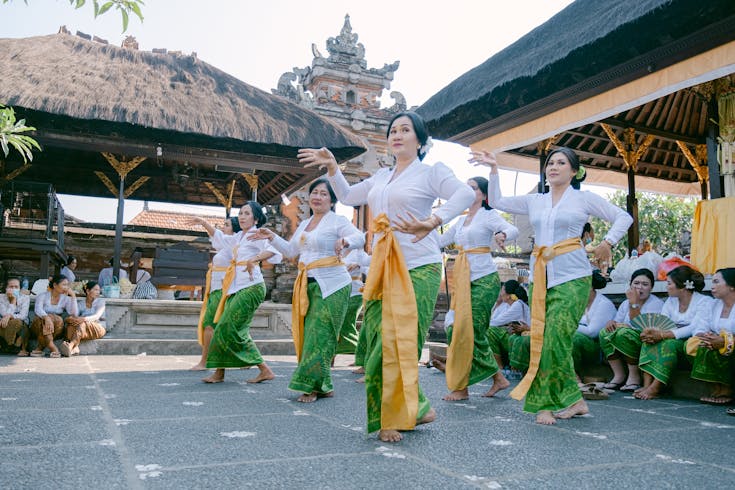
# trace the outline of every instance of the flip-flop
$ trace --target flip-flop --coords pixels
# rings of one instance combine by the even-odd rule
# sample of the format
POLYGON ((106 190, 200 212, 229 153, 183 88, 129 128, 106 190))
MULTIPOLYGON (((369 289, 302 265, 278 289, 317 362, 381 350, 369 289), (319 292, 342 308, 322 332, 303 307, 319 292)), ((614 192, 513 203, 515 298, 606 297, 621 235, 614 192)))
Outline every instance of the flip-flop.
POLYGON ((731 416, 735 416, 735 408, 730 408, 726 409, 726 414, 731 416))
POLYGON ((619 391, 624 392, 633 392, 641 387, 640 386, 639 384, 627 384, 621 387, 620 387, 619 391))
POLYGON ((51 352, 49 355, 50 358, 59 358, 61 357, 61 353, 57 351, 53 351, 55 352, 51 352))
POLYGON ((589 387, 582 391, 582 395, 585 400, 605 400, 609 399, 609 395, 603 391, 598 388, 594 387, 589 387))
POLYGON ((29 355, 31 356, 29 357, 43 357, 44 355, 43 351, 31 351, 29 355))
POLYGON ((619 390, 623 384, 624 383, 616 383, 608 382, 603 385, 602 388, 606 389, 615 390, 619 390))

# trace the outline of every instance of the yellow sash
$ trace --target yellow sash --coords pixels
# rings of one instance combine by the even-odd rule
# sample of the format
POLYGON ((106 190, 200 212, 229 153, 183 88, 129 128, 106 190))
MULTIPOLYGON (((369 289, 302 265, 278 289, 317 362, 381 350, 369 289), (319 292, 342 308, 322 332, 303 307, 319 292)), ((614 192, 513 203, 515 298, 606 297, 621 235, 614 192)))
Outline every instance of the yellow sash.
POLYGON ((223 279, 222 290, 222 294, 214 318, 215 323, 219 320, 224 310, 224 308, 229 289, 236 276, 236 268, 239 266, 246 266, 249 261, 237 261, 237 255, 238 247, 234 247, 232 254, 233 258, 227 268, 223 279))
POLYGON ((207 307, 209 297, 210 293, 211 283, 211 276, 213 271, 222 272, 220 271, 225 271, 228 269, 225 267, 214 267, 210 262, 206 277, 205 290, 203 298, 203 303, 200 312, 197 334, 198 332, 198 343, 203 346, 203 341, 204 327, 203 322, 207 307))
POLYGON ((511 397, 520 401, 526 394, 536 376, 539 365, 543 343, 545 325, 547 281, 546 272, 546 267, 549 261, 560 255, 568 253, 582 247, 581 238, 571 238, 559 242, 551 246, 535 246, 532 253, 536 260, 533 273, 534 285, 531 311, 532 315, 530 341, 530 359, 528 371, 522 380, 510 394, 511 397))
POLYGON ((292 333, 297 359, 300 360, 303 346, 303 342, 304 318, 309 308, 307 271, 319 268, 332 267, 343 264, 339 256, 330 256, 313 261, 307 265, 299 261, 298 268, 299 271, 294 285, 292 299, 292 333))
POLYGON ((372 263, 364 290, 364 301, 382 300, 382 370, 381 429, 396 430, 410 430, 415 427, 418 410, 418 316, 414 290, 403 254, 390 226, 390 221, 384 212, 373 220, 373 233, 382 233, 373 250, 372 263))
POLYGON ((459 252, 456 258, 453 271, 454 285, 450 308, 454 310, 455 317, 452 335, 452 341, 448 349, 446 368, 446 382, 449 389, 453 391, 464 389, 468 386, 473 357, 474 343, 474 336, 471 297, 471 275, 470 266, 467 254, 477 254, 490 253, 490 246, 483 246, 465 250, 458 246, 459 252))

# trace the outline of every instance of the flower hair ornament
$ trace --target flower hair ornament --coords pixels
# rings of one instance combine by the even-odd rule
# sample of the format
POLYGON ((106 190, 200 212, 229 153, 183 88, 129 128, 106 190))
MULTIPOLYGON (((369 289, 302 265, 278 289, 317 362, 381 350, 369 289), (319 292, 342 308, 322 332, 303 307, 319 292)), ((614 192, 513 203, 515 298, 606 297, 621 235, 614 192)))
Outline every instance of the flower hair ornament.
POLYGON ((580 165, 579 169, 578 170, 575 175, 575 178, 578 180, 582 180, 586 174, 586 171, 584 167, 580 165))
POLYGON ((433 141, 431 137, 428 137, 426 143, 419 148, 419 154, 422 155, 426 155, 428 152, 433 146, 433 141))
POLYGON ((684 284, 685 289, 689 290, 693 290, 694 288, 694 282, 691 280, 686 280, 684 284))

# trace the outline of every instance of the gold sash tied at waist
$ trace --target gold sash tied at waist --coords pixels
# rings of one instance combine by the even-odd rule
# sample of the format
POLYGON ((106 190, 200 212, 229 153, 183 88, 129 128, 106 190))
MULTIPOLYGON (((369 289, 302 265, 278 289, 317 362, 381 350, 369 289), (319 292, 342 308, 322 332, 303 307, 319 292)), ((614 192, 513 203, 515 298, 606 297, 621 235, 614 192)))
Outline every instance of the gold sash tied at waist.
POLYGON ((400 430, 410 430, 415 427, 418 410, 418 316, 414 289, 403 254, 390 226, 390 221, 385 213, 381 213, 372 223, 373 233, 382 234, 373 248, 372 263, 363 292, 365 301, 382 300, 382 365, 383 377, 381 407, 381 429, 400 430))
POLYGON ((226 269, 225 275, 223 279, 222 290, 222 294, 214 318, 214 323, 218 322, 224 310, 226 300, 230 287, 236 276, 236 267, 248 266, 248 261, 237 261, 237 247, 235 247, 232 253, 233 257, 226 269))
POLYGON ((533 272, 534 280, 531 311, 530 358, 528 371, 522 380, 509 395, 516 400, 521 400, 526 394, 536 376, 539 366, 544 337, 546 306, 547 279, 546 266, 553 258, 573 251, 582 247, 581 239, 577 238, 571 238, 559 242, 551 246, 535 246, 532 253, 536 260, 533 272))
POLYGON ((197 332, 198 336, 198 343, 203 346, 204 336, 204 327, 203 323, 210 293, 212 272, 214 271, 219 272, 226 271, 227 267, 215 267, 210 262, 206 276, 206 280, 202 306, 200 312, 197 332))
POLYGON ((292 299, 292 333, 297 359, 300 360, 303 346, 303 342, 304 318, 308 310, 309 305, 308 292, 308 283, 307 272, 314 269, 338 266, 342 264, 340 257, 336 256, 329 256, 313 261, 307 265, 302 262, 298 264, 298 274, 294 284, 292 299))
POLYGON ((455 313, 455 317, 452 334, 452 341, 448 349, 446 368, 446 380, 448 388, 453 391, 461 390, 467 387, 472 364, 474 347, 474 336, 471 297, 471 275, 470 266, 467 254, 482 254, 491 252, 490 247, 486 246, 465 249, 458 247, 459 253, 455 260, 453 272, 454 284, 450 307, 455 313))

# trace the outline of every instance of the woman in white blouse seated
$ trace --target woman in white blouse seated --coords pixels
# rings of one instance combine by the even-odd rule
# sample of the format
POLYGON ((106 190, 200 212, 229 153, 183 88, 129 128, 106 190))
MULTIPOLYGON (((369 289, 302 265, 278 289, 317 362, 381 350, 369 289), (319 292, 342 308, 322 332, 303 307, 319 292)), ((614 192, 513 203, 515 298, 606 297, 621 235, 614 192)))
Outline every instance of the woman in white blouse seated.
POLYGON ((641 399, 650 399, 657 398, 664 386, 668 384, 672 373, 677 366, 679 360, 685 360, 685 342, 693 333, 696 318, 706 318, 714 307, 713 299, 700 293, 704 287, 704 276, 698 271, 686 265, 671 270, 667 277, 667 291, 669 296, 660 313, 671 319, 677 326, 675 330, 644 329, 640 334, 642 344, 639 365, 644 377, 644 386, 633 393, 635 397, 641 399))
POLYGON ((5 294, 0 295, 0 346, 9 349, 21 348, 17 355, 23 357, 28 355, 27 349, 28 331, 28 319, 30 300, 30 296, 26 294, 21 294, 21 284, 19 279, 10 277, 6 282, 5 294))
MULTIPOLYGON (((712 294, 715 299, 714 304, 707 312, 708 316, 696 319, 693 336, 687 344, 687 353, 695 352, 692 359, 693 365, 691 377, 712 384, 711 394, 700 399, 704 403, 720 405, 728 404, 733 402, 733 370, 735 362, 735 297, 735 268, 724 268, 717 271, 712 278, 712 294)), ((735 412, 727 412, 735 416, 735 412)))
POLYGON ((289 389, 303 393, 296 400, 303 403, 313 403, 320 397, 332 397, 334 389, 330 373, 332 360, 335 354, 338 336, 348 308, 352 279, 340 257, 348 250, 361 249, 365 242, 363 234, 346 218, 334 213, 333 208, 338 200, 327 179, 321 178, 314 181, 309 188, 309 204, 312 214, 310 218, 300 223, 289 242, 269 230, 261 227, 250 239, 268 239, 273 247, 289 258, 299 257, 299 274, 294 285, 292 305, 292 328, 298 365, 290 380, 289 389))
POLYGON ((639 332, 629 326, 631 320, 640 314, 647 313, 660 313, 665 302, 650 293, 654 284, 654 275, 648 268, 635 270, 631 276, 630 286, 626 293, 626 299, 620 306, 614 319, 608 322, 604 329, 599 332, 600 347, 613 372, 613 377, 603 388, 631 392, 639 389, 641 384, 641 377, 638 362, 642 343, 639 332), (628 373, 626 378, 626 364, 628 373))
POLYGON ((69 280, 59 273, 51 278, 48 291, 40 294, 36 299, 34 311, 36 316, 31 325, 31 335, 37 339, 39 345, 29 354, 33 357, 43 357, 45 348, 50 350, 49 357, 56 358, 62 357, 53 340, 64 336, 64 318, 68 316, 78 316, 78 307, 74 292, 69 286, 69 280))
POLYGON ((527 293, 524 287, 516 280, 507 280, 501 287, 499 298, 500 303, 493 309, 491 316, 487 333, 490 346, 499 366, 505 366, 504 359, 510 363, 511 334, 520 335, 523 331, 528 330, 531 320, 527 293))
POLYGON ((66 277, 70 283, 76 281, 76 277, 74 271, 77 267, 77 260, 75 256, 69 255, 67 259, 66 265, 61 269, 60 273, 66 277))
POLYGON ((106 332, 104 325, 105 299, 100 297, 101 291, 99 284, 94 281, 88 281, 84 286, 84 290, 86 297, 77 300, 78 312, 78 316, 70 316, 65 319, 66 329, 66 341, 63 342, 60 347, 61 354, 66 357, 79 354, 79 345, 82 340, 95 340, 103 337, 106 332))

